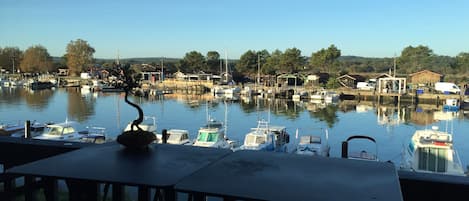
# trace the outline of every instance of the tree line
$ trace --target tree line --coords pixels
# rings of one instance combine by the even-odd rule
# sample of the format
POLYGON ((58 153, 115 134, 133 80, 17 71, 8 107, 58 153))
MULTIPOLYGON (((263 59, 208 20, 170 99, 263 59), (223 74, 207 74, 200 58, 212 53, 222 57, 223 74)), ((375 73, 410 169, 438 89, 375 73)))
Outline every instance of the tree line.
MULTIPOLYGON (((469 52, 462 52, 454 57, 434 54, 432 49, 424 45, 404 47, 400 55, 394 58, 371 58, 341 55, 341 51, 334 44, 312 53, 307 57, 302 55, 302 51, 294 47, 282 51, 277 49, 271 52, 265 50, 249 50, 242 54, 239 59, 225 61, 217 51, 208 51, 205 55, 197 51, 187 52, 182 59, 166 59, 164 66, 167 72, 174 72, 179 71, 187 73, 197 73, 202 71, 206 73, 219 74, 224 72, 227 67, 238 78, 245 77, 254 78, 257 74, 272 75, 284 73, 315 73, 324 72, 336 75, 348 73, 385 73, 396 66, 397 74, 409 74, 425 69, 444 74, 469 74, 469 52)), ((0 47, 0 68, 13 72, 41 73, 54 72, 59 68, 68 68, 71 75, 77 75, 81 72, 87 71, 89 67, 98 64, 104 67, 112 67, 116 65, 112 60, 96 60, 93 56, 95 50, 86 40, 78 39, 68 43, 66 47, 66 53, 58 60, 50 56, 46 48, 40 45, 34 45, 23 51, 16 47, 0 47)), ((145 60, 157 67, 163 58, 145 60)), ((131 58, 126 62, 133 62, 131 58)))

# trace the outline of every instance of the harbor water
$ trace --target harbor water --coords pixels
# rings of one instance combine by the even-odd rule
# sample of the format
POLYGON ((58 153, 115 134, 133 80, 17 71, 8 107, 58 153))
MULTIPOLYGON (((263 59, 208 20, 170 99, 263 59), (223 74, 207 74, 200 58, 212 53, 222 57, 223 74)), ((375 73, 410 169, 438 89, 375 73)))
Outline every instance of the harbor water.
MULTIPOLYGON (((402 153, 416 129, 429 129, 433 126, 437 126, 441 129, 453 133, 455 148, 458 152, 464 168, 469 164, 469 115, 465 117, 465 111, 449 112, 443 112, 441 106, 431 105, 407 105, 396 103, 391 104, 362 101, 340 101, 336 103, 328 104, 320 102, 302 101, 296 102, 282 99, 252 98, 226 99, 215 97, 211 94, 196 95, 188 94, 169 94, 149 98, 132 96, 130 100, 140 105, 146 116, 155 116, 159 133, 163 129, 187 129, 192 139, 196 137, 198 129, 203 126, 209 117, 226 122, 226 136, 242 144, 244 137, 252 128, 256 127, 258 119, 263 119, 269 121, 271 125, 285 126, 290 135, 289 149, 293 150, 302 135, 319 135, 326 141, 325 133, 328 133, 327 141, 331 148, 330 157, 341 157, 341 142, 353 135, 365 135, 376 139, 376 146, 370 142, 360 141, 354 144, 349 144, 349 150, 359 150, 364 149, 377 152, 379 160, 393 162, 397 167, 402 158, 402 153)), ((119 135, 128 123, 136 118, 138 114, 134 108, 126 104, 122 93, 109 93, 82 91, 78 88, 61 88, 53 90, 39 90, 35 91, 20 88, 0 87, 0 123, 29 120, 40 122, 62 122, 66 119, 76 121, 85 126, 98 126, 106 128, 108 139, 113 140, 119 135)))

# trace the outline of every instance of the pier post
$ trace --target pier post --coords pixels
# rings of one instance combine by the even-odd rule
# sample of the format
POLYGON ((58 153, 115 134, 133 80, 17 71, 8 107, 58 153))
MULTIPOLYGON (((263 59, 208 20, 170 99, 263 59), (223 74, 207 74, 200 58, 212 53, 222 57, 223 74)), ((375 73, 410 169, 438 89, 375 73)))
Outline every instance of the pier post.
POLYGON ((342 144, 342 150, 341 157, 344 158, 348 158, 348 143, 347 141, 343 141, 342 144))
POLYGON ((167 143, 167 138, 168 138, 167 134, 167 130, 165 129, 163 129, 162 132, 162 143, 165 144, 167 143))
POLYGON ((30 139, 32 136, 31 135, 30 120, 26 120, 25 123, 24 130, 25 132, 24 137, 30 139))

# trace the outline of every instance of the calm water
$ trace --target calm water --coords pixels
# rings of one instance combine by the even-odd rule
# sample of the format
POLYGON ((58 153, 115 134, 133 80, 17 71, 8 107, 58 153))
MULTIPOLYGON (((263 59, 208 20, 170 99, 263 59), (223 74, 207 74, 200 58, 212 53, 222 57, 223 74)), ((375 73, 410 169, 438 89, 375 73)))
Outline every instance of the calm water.
MULTIPOLYGON (((271 125, 285 125, 291 136, 290 148, 293 148, 298 141, 295 136, 297 129, 299 136, 306 134, 323 134, 326 128, 328 131, 332 157, 340 157, 341 149, 341 142, 351 135, 367 135, 376 139, 379 159, 383 161, 391 160, 396 164, 400 163, 402 150, 416 129, 430 128, 434 125, 439 126, 441 130, 453 131, 455 146, 465 167, 469 162, 469 122, 463 111, 455 113, 444 113, 434 105, 420 105, 416 106, 399 104, 378 105, 371 102, 342 101, 336 104, 329 105, 306 102, 297 102, 275 99, 242 99, 235 101, 224 101, 220 99, 215 99, 210 95, 172 95, 162 97, 152 98, 133 97, 130 99, 139 104, 147 116, 155 116, 157 120, 158 130, 176 128, 189 130, 191 137, 195 139, 198 128, 204 124, 208 114, 218 120, 223 120, 227 122, 227 136, 242 143, 244 136, 252 127, 256 127, 258 118, 270 119, 271 125), (437 120, 446 118, 452 121, 437 120)), ((83 93, 76 89, 65 89, 34 91, 30 91, 20 88, 0 88, 0 122, 9 122, 21 120, 35 120, 41 122, 63 122, 66 118, 77 121, 84 125, 93 125, 107 128, 108 136, 114 138, 121 133, 125 126, 138 115, 135 109, 124 103, 123 95, 116 93, 83 93)), ((372 143, 359 141, 349 145, 352 150, 365 149, 374 151, 375 147, 372 143)))

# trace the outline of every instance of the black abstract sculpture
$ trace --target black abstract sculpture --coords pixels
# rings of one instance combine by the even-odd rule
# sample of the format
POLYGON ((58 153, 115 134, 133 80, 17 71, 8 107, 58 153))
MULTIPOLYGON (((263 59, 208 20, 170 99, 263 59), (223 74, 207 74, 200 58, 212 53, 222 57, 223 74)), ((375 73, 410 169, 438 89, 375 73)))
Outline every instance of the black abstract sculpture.
POLYGON ((138 86, 136 81, 132 78, 132 73, 129 66, 125 66, 121 71, 121 75, 123 79, 123 84, 122 86, 125 92, 125 102, 130 105, 137 109, 139 115, 137 119, 133 121, 131 125, 130 130, 124 132, 117 137, 117 142, 123 145, 127 148, 134 149, 142 149, 146 148, 151 143, 156 140, 155 134, 149 131, 146 131, 140 128, 139 124, 143 123, 144 116, 143 111, 137 104, 133 103, 128 100, 128 96, 131 91, 134 87, 138 86))

